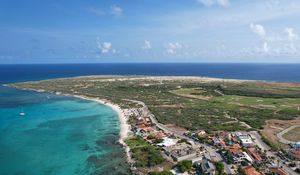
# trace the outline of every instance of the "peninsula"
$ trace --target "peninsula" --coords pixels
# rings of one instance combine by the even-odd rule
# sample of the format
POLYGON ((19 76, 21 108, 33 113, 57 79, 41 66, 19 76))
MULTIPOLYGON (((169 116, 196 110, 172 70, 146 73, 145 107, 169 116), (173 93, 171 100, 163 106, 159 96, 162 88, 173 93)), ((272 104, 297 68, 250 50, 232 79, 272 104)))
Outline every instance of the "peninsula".
POLYGON ((169 174, 181 172, 188 172, 192 174, 198 171, 204 173, 231 174, 253 172, 275 173, 280 171, 290 174, 297 174, 299 161, 300 136, 298 132, 300 127, 300 84, 244 80, 229 80, 213 78, 178 76, 174 77, 166 76, 161 77, 149 76, 91 76, 55 79, 40 81, 16 83, 8 85, 19 89, 50 92, 58 94, 67 95, 94 100, 110 106, 118 112, 121 124, 120 143, 125 147, 129 163, 131 164, 133 173, 138 174, 169 174))

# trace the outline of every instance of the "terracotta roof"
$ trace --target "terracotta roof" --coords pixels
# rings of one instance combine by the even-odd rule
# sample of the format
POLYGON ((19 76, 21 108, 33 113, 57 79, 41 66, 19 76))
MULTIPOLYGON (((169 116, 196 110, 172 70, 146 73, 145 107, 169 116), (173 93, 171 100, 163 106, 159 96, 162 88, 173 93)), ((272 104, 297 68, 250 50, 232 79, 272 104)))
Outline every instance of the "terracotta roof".
POLYGON ((166 136, 165 135, 165 134, 161 132, 155 132, 157 133, 149 134, 149 136, 152 136, 158 139, 160 139, 166 136))
POLYGON ((292 156, 298 159, 300 159, 300 150, 291 150, 293 151, 289 151, 294 155, 292 156))
POLYGON ((256 152, 255 148, 248 148, 248 152, 255 160, 260 161, 262 160, 261 156, 256 152))
POLYGON ((220 142, 220 145, 225 146, 227 145, 225 143, 222 139, 220 142))
POLYGON ((233 148, 241 148, 240 144, 236 143, 230 146, 233 148))
POLYGON ((288 175, 283 169, 279 168, 270 168, 270 171, 278 175, 288 175))
POLYGON ((152 127, 145 127, 143 128, 142 129, 142 130, 147 131, 151 131, 156 130, 152 127))
POLYGON ((249 166, 244 169, 246 175, 263 175, 261 173, 257 172, 255 168, 251 166, 249 166))
POLYGON ((234 155, 242 153, 242 150, 237 148, 230 148, 229 151, 234 155))
POLYGON ((136 127, 139 128, 144 128, 145 126, 145 124, 137 124, 136 127))

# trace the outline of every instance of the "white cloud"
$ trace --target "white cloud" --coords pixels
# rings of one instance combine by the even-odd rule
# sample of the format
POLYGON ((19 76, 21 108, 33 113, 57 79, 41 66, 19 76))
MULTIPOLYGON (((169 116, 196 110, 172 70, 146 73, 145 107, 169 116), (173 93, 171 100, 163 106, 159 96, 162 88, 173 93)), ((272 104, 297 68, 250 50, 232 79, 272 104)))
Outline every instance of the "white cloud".
POLYGON ((112 5, 110 8, 111 12, 111 14, 117 17, 119 17, 123 16, 123 9, 120 7, 116 5, 112 5))
POLYGON ((228 7, 230 4, 229 0, 196 0, 197 2, 202 4, 206 6, 218 5, 224 7, 228 7))
POLYGON ((263 52, 268 53, 270 49, 268 44, 269 43, 265 42, 264 41, 263 45, 262 49, 263 47, 263 52))
POLYGON ((299 37, 296 33, 293 28, 288 28, 288 27, 283 30, 283 34, 282 32, 269 32, 267 33, 265 29, 262 25, 256 24, 250 24, 250 27, 252 31, 258 35, 262 43, 260 44, 262 44, 258 49, 256 46, 255 52, 258 53, 270 56, 294 56, 299 54, 297 43, 299 37))
POLYGON ((171 43, 173 42, 169 42, 166 47, 167 54, 168 53, 173 54, 177 51, 175 50, 182 49, 183 48, 182 44, 181 44, 177 42, 171 43))
POLYGON ((285 30, 285 32, 288 36, 288 40, 291 41, 298 39, 298 35, 295 33, 293 28, 285 28, 284 32, 285 30))
POLYGON ((266 32, 263 26, 259 24, 250 24, 250 27, 252 31, 253 32, 259 35, 260 37, 265 38, 266 34, 266 32))
POLYGON ((112 53, 116 53, 116 50, 112 48, 112 43, 110 42, 103 42, 101 43, 97 38, 97 42, 96 40, 99 50, 100 48, 101 53, 103 54, 111 52, 112 53))
POLYGON ((145 39, 144 44, 142 47, 143 50, 147 50, 152 48, 152 46, 150 42, 151 41, 146 40, 145 39))

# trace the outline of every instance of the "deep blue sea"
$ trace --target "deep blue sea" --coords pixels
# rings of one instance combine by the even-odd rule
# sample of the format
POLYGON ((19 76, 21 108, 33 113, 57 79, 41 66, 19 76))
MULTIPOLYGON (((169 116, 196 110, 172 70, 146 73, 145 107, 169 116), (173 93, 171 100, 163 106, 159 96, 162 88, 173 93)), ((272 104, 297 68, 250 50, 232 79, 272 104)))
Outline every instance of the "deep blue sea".
POLYGON ((177 76, 181 75, 200 76, 235 79, 267 80, 271 81, 300 82, 300 64, 232 64, 210 63, 190 63, 186 64, 180 63, 174 64, 164 63, 166 64, 156 63, 142 63, 140 64, 59 64, 41 65, 37 64, 29 65, 0 65, 0 84, 10 82, 21 81, 38 80, 52 78, 88 75, 172 75, 177 76))
MULTIPOLYGON (((117 144, 119 129, 119 122, 116 114, 112 109, 94 102, 68 97, 60 96, 47 93, 40 93, 29 91, 22 91, 7 87, 0 86, 0 175, 65 175, 76 174, 80 175, 93 174, 128 174, 128 165, 125 163, 124 154, 121 147, 117 144), (19 115, 23 112, 24 116, 19 115)), ((289 82, 300 82, 300 64, 55 64, 49 65, 0 65, 0 84, 11 83, 15 82, 88 75, 98 75, 102 74, 111 75, 184 75, 214 77, 221 78, 262 80, 289 82)))

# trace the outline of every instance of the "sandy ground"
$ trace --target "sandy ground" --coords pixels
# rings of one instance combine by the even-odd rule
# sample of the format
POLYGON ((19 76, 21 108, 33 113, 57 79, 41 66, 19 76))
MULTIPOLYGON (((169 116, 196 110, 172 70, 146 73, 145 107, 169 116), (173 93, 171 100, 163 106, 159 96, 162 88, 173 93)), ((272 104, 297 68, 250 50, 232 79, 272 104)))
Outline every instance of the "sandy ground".
POLYGON ((253 81, 255 82, 257 80, 250 80, 232 79, 213 78, 208 77, 192 76, 141 76, 143 75, 131 76, 113 75, 91 75, 89 76, 82 76, 72 77, 75 78, 87 78, 91 79, 98 78, 106 78, 107 80, 112 79, 116 79, 120 81, 131 80, 185 80, 210 81, 229 81, 238 83, 241 82, 249 81, 253 81))
POLYGON ((271 141, 276 144, 278 144, 285 148, 288 146, 279 142, 279 137, 278 139, 277 134, 286 129, 292 126, 296 125, 300 125, 300 117, 299 117, 293 120, 280 120, 274 119, 266 121, 266 125, 265 125, 263 130, 261 130, 261 133, 267 138, 271 141))
POLYGON ((287 144, 293 144, 300 141, 300 125, 294 125, 284 130, 277 134, 277 136, 280 140, 280 142, 287 144))

